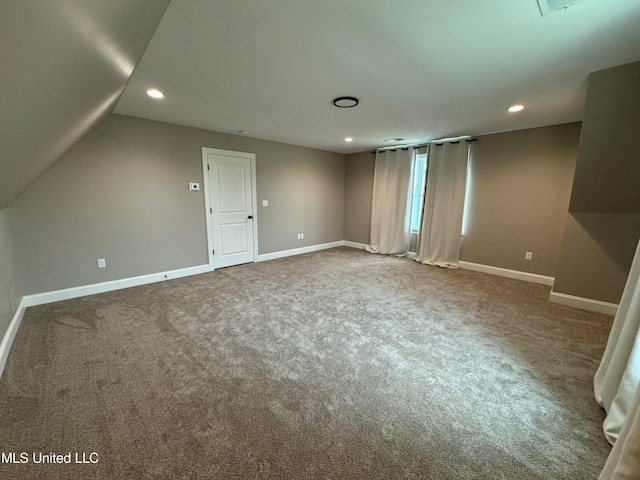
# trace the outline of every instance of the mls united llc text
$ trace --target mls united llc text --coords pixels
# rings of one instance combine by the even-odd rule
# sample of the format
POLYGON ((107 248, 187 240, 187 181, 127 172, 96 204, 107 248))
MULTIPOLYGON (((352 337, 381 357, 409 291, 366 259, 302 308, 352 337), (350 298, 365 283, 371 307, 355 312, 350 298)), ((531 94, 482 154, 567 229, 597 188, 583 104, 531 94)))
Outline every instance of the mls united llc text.
POLYGON ((82 452, 69 452, 64 454, 35 452, 30 454, 27 452, 0 452, 0 463, 7 464, 25 464, 29 463, 40 464, 68 464, 72 463, 81 464, 96 464, 99 460, 99 454, 95 452, 88 453, 82 452))

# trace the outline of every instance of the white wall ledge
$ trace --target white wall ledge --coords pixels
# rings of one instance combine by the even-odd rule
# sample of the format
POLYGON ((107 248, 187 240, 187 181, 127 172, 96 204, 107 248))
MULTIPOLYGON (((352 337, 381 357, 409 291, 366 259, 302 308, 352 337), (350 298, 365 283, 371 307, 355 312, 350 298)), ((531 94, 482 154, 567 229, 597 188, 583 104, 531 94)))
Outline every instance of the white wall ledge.
POLYGON ((558 304, 609 315, 615 316, 618 306, 619 305, 606 302, 591 299, 557 292, 551 291, 549 298, 550 302, 558 304))
POLYGON ((541 275, 498 267, 486 265, 463 261, 459 261, 460 268, 509 278, 550 286, 553 286, 554 281, 554 277, 545 276, 541 275))

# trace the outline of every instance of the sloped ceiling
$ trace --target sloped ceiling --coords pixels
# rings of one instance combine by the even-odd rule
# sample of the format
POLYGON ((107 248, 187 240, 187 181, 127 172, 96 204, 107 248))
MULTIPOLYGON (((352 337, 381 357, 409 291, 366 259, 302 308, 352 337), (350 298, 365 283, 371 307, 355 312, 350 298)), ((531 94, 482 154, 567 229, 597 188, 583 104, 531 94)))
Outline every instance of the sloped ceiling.
POLYGON ((0 209, 8 206, 19 194, 67 151, 105 115, 111 112, 154 33, 170 0, 1 0, 0 8, 0 209))
POLYGON ((587 76, 591 72, 640 60, 640 0, 586 0, 543 18, 537 0, 173 0, 114 112, 228 133, 249 132, 249 136, 344 153, 355 152, 386 145, 383 140, 402 137, 409 143, 465 134, 475 135, 577 121, 582 118, 587 76), (350 110, 332 107, 332 98, 348 94, 360 98, 359 106, 350 110), (143 92, 152 85, 167 93, 163 101, 151 101, 143 92), (516 116, 506 113, 506 106, 523 102, 527 108, 516 116), (343 137, 354 136, 354 142, 346 144, 343 137))

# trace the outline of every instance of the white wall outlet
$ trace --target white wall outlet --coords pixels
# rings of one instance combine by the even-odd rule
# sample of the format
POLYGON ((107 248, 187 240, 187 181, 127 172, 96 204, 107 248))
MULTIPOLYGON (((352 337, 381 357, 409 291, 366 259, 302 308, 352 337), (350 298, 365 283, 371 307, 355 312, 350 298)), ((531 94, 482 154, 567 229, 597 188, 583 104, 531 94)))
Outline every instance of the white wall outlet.
POLYGON ((525 260, 532 260, 532 252, 526 252, 525 255, 525 260))
POLYGON ((189 187, 190 191, 199 191, 200 189, 200 184, 198 183, 189 183, 189 187))
POLYGON ((268 207, 269 203, 268 200, 262 200, 262 206, 264 207, 268 207))
POLYGON ((106 266, 106 261, 103 257, 102 259, 97 259, 98 268, 105 268, 106 266))

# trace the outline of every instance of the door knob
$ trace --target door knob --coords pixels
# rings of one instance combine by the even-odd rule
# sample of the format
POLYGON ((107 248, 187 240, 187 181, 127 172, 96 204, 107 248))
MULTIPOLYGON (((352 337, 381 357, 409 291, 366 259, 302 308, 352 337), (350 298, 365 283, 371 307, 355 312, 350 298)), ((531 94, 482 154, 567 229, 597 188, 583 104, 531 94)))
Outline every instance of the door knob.
POLYGON ((253 219, 253 217, 254 216, 250 215, 246 218, 251 219, 253 219))

